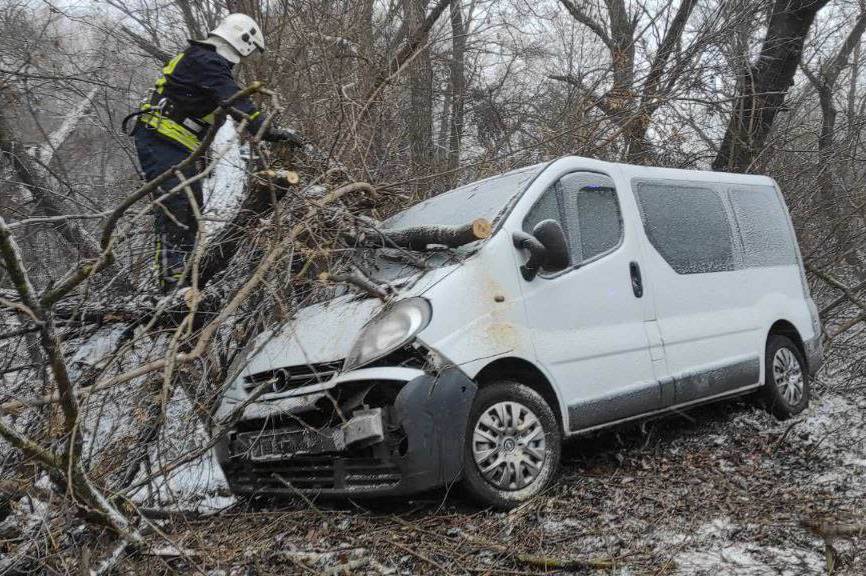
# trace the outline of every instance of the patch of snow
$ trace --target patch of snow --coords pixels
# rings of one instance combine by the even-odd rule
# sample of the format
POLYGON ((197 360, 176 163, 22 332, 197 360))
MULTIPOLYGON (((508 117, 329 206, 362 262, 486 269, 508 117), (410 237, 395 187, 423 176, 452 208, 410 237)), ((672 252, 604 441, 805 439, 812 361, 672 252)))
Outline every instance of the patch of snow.
MULTIPOLYGON (((755 410, 734 416, 732 425, 777 438, 787 431, 785 442, 797 448, 796 453, 806 452, 820 459, 820 465, 814 468, 814 473, 805 468, 801 473, 811 477, 811 482, 823 490, 832 490, 834 494, 854 497, 866 493, 862 480, 866 466, 866 420, 863 409, 856 400, 850 400, 834 394, 827 394, 814 399, 810 408, 799 416, 790 430, 791 421, 777 422, 755 410)), ((677 574, 693 576, 716 576, 720 574, 739 576, 794 576, 826 573, 826 568, 822 546, 820 540, 811 540, 797 544, 792 541, 783 546, 737 541, 737 535, 748 531, 748 526, 738 526, 730 517, 713 518, 685 534, 664 530, 655 530, 650 543, 659 553, 679 547, 673 558, 677 574)), ((732 464, 720 458, 715 461, 720 470, 727 470, 732 464)), ((709 442, 719 445, 720 434, 709 434, 709 442)))
POLYGON ((717 446, 722 446, 728 443, 728 439, 727 435, 721 434, 712 434, 708 436, 708 441, 717 446))
POLYGON ((684 544, 689 541, 691 537, 681 533, 662 529, 654 532, 653 537, 657 542, 655 548, 659 551, 669 550, 671 546, 679 546, 684 544))
MULTIPOLYGON (((866 465, 866 420, 863 407, 852 401, 833 394, 828 394, 813 401, 809 409, 799 416, 800 420, 789 433, 788 442, 802 444, 821 459, 822 466, 819 472, 814 473, 812 480, 816 485, 835 487, 851 497, 866 494, 866 485, 861 481, 866 465)), ((776 427, 775 433, 781 433, 790 424, 783 422, 776 427)))
POLYGON ((752 544, 735 543, 707 550, 685 551, 677 554, 674 558, 678 574, 694 576, 725 574, 735 576, 800 576, 814 574, 823 574, 825 570, 825 561, 823 555, 816 551, 764 547, 752 544))
MULTIPOLYGON (((134 501, 143 503, 154 497, 156 504, 174 509, 195 510, 206 513, 220 510, 234 504, 235 498, 222 495, 228 493, 228 485, 221 468, 216 460, 213 450, 209 450, 204 455, 154 479, 149 486, 143 486, 131 496, 134 501)), ((184 392, 177 390, 166 410, 166 423, 158 443, 160 448, 151 450, 151 456, 154 461, 154 469, 158 469, 180 456, 191 453, 207 443, 209 438, 201 423, 192 416, 194 412, 184 392)))
POLYGON ((173 544, 167 544, 169 545, 158 546, 150 548, 147 552, 148 555, 157 556, 166 556, 170 557, 185 556, 194 556, 197 551, 186 548, 179 548, 173 544))
POLYGON ((712 521, 704 524, 698 528, 697 533, 700 537, 705 537, 719 538, 726 537, 736 529, 736 526, 731 522, 729 518, 725 517, 712 520, 712 521))
POLYGON ((77 379, 79 371, 84 368, 98 365, 107 361, 114 351, 118 344, 122 335, 126 331, 126 326, 121 324, 112 324, 98 330, 91 336, 81 341, 77 346, 74 353, 68 362, 70 369, 70 375, 73 379, 77 379))
POLYGON ((220 510, 234 503, 234 498, 219 495, 227 490, 227 482, 211 451, 200 458, 186 464, 153 481, 151 494, 144 486, 132 496, 134 501, 140 502, 154 493, 159 504, 181 509, 194 509, 204 512, 220 510))
POLYGON ((241 142, 234 121, 228 117, 225 123, 216 134, 212 148, 212 154, 216 161, 216 166, 204 185, 205 217, 204 229, 206 237, 212 237, 232 218, 242 203, 247 180, 245 159, 249 154, 249 146, 241 142))
POLYGON ((583 528, 583 524, 580 521, 570 518, 564 519, 545 519, 541 525, 543 530, 547 532, 558 533, 566 531, 569 529, 579 529, 583 528))
POLYGON ((866 456, 866 446, 862 441, 866 434, 866 422, 863 415, 863 408, 840 396, 834 395, 827 395, 820 398, 818 402, 813 402, 812 406, 801 416, 802 420, 793 430, 794 436, 804 443, 813 444, 820 442, 822 446, 847 450, 852 449, 857 453, 866 456))

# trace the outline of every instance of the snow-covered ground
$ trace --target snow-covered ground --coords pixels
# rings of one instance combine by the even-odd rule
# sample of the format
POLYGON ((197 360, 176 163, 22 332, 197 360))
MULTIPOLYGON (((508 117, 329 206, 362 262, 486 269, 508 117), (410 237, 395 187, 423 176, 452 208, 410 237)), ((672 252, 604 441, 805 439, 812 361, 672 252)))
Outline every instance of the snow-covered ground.
MULTIPOLYGON (((233 505, 236 499, 229 495, 226 479, 214 456, 213 451, 209 450, 202 456, 171 470, 168 474, 157 476, 150 484, 139 489, 132 496, 133 500, 151 507, 158 507, 171 510, 189 510, 205 513, 214 513, 233 505)), ((182 391, 177 391, 167 408, 167 425, 163 430, 157 447, 151 451, 152 465, 155 471, 164 466, 170 465, 176 458, 197 450, 208 442, 208 437, 201 423, 196 418, 191 418, 192 408, 182 391)), ((144 476, 141 472, 138 479, 144 476)))
MULTIPOLYGON (((863 539, 840 537, 828 542, 803 525, 804 521, 850 524, 866 518, 866 383, 827 377, 816 384, 810 409, 790 421, 779 421, 744 399, 706 407, 668 419, 582 438, 565 445, 560 482, 542 497, 510 513, 483 512, 458 497, 445 499, 442 492, 382 503, 343 503, 284 501, 277 510, 248 509, 229 496, 223 475, 210 452, 139 488, 132 498, 144 507, 209 513, 206 520, 162 525, 177 546, 194 554, 203 569, 239 575, 252 563, 260 574, 285 574, 287 563, 326 573, 352 560, 355 573, 443 574, 511 571, 530 573, 556 572, 517 560, 514 553, 532 554, 562 561, 599 559, 612 563, 607 573, 625 576, 660 574, 688 576, 790 576, 827 574, 828 544, 833 547, 834 575, 866 575, 866 550, 863 539)), ((83 412, 85 455, 104 461, 102 447, 122 441, 138 428, 128 426, 137 415, 135 402, 142 383, 133 382, 88 401, 83 412)), ((207 436, 184 391, 177 389, 167 402, 165 427, 151 453, 151 473, 206 444, 207 436)), ((107 327, 78 347, 69 365, 77 375, 94 368, 119 337, 118 328, 107 327)), ((130 362, 141 363, 162 346, 141 338, 123 355, 130 362)), ((23 501, 15 510, 14 522, 44 522, 37 500, 34 508, 23 501)), ((146 563, 131 560, 137 573, 149 573, 146 563)))
MULTIPOLYGON (((285 502, 273 511, 236 507, 197 526, 178 525, 173 537, 185 548, 220 552, 202 566, 227 574, 238 573, 254 562, 260 574, 295 573, 285 563, 292 557, 295 570, 338 571, 350 561, 358 564, 351 573, 455 574, 509 571, 528 573, 566 573, 520 562, 513 554, 532 554, 562 561, 600 559, 613 563, 604 573, 628 576, 649 574, 763 576, 827 575, 827 548, 823 539, 800 524, 805 520, 849 522, 866 519, 866 400, 851 391, 856 387, 836 381, 820 384, 809 410, 793 420, 780 422, 743 399, 703 408, 675 418, 577 440, 566 447, 560 483, 544 497, 509 513, 480 512, 469 503, 437 493, 407 501, 343 504, 316 502, 314 511, 304 502, 285 502)), ((863 540, 838 538, 830 542, 836 552, 834 574, 866 574, 863 540)), ((180 475, 178 493, 213 474, 205 463, 180 475)))

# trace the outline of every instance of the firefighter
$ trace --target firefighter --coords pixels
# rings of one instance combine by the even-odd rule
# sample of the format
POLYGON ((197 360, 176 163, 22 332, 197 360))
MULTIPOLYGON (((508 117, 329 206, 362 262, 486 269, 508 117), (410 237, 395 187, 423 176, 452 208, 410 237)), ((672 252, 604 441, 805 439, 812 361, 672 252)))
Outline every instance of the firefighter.
MULTIPOLYGON (((265 47, 262 31, 256 22, 247 15, 236 13, 228 16, 202 41, 190 40, 187 48, 164 67, 151 95, 133 115, 138 118, 132 134, 145 179, 149 181, 186 159, 199 144, 214 120, 214 112, 220 103, 241 91, 232 74, 233 66, 256 51, 263 52, 265 47)), ((184 188, 154 206, 156 240, 155 259, 161 290, 167 294, 179 286, 188 257, 194 247, 198 223, 188 194, 184 188)), ((264 120, 248 97, 233 102, 233 107, 249 116, 248 130, 255 135, 264 120)), ((263 136, 263 140, 303 146, 303 139, 293 131, 272 126, 263 136)), ((163 183, 155 193, 155 197, 163 195, 180 182, 173 176, 163 183)), ((203 202, 201 180, 197 180, 189 186, 199 207, 203 202)), ((200 172, 201 166, 189 166, 181 172, 188 179, 200 172)))

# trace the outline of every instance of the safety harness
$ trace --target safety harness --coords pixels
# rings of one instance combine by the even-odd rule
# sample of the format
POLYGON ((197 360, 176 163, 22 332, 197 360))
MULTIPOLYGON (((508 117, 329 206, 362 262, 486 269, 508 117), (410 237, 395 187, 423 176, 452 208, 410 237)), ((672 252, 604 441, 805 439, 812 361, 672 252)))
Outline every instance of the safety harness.
POLYGON ((123 119, 122 126, 123 131, 127 133, 127 123, 132 118, 137 117, 139 123, 174 141, 191 150, 197 148, 205 134, 214 122, 214 113, 212 112, 203 117, 189 115, 179 109, 165 94, 165 86, 178 63, 184 58, 185 51, 176 56, 162 69, 163 75, 157 80, 149 98, 142 103, 139 110, 129 115, 123 119))

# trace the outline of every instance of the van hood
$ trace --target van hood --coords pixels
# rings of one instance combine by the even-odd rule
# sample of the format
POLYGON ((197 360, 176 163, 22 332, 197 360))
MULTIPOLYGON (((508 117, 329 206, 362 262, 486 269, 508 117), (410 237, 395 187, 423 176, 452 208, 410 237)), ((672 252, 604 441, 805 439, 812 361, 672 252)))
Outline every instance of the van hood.
MULTIPOLYGON (((309 364, 330 363, 343 360, 348 354, 361 328, 383 308, 384 304, 378 299, 352 293, 300 309, 292 319, 279 326, 260 335, 247 350, 252 351, 261 350, 248 361, 240 376, 245 376, 289 366, 309 364)), ((398 300, 422 295, 463 264, 458 263, 427 271, 391 283, 399 290, 398 300)))

